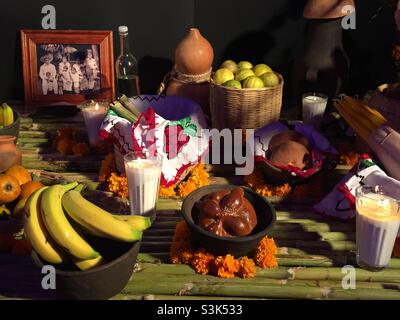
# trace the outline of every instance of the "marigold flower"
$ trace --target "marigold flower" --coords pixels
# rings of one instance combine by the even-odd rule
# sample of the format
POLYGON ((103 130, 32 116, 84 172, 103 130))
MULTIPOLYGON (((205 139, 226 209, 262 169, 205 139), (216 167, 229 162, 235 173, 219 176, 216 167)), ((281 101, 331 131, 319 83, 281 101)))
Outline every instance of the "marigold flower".
POLYGON ((276 245, 274 239, 266 237, 263 238, 263 239, 258 245, 256 249, 256 253, 254 258, 257 265, 258 266, 262 268, 273 268, 277 267, 278 263, 277 262, 276 255, 278 252, 277 246, 276 245))
POLYGON ((218 256, 214 261, 215 274, 222 278, 234 278, 236 273, 238 272, 240 268, 240 264, 238 260, 236 260, 233 256, 228 254, 229 255, 223 256, 218 256))
POLYGON ((106 156, 104 160, 102 161, 100 170, 99 171, 99 180, 100 182, 104 182, 108 180, 112 173, 116 171, 116 169, 114 153, 110 153, 110 154, 106 156))
POLYGON ((89 145, 87 143, 83 142, 79 143, 78 143, 74 145, 73 146, 72 151, 75 156, 85 156, 89 155, 91 150, 89 145))
POLYGON ((259 168, 255 168, 254 172, 250 175, 245 178, 246 185, 256 191, 259 195, 267 197, 277 196, 284 197, 288 196, 291 193, 292 189, 289 184, 285 184, 281 186, 276 186, 268 185, 265 180, 264 176, 259 168))
POLYGON ((256 269, 254 260, 249 258, 245 256, 239 260, 240 268, 238 273, 238 277, 239 276, 243 278, 250 278, 254 277, 256 273, 256 269))
POLYGON ((161 185, 159 189, 159 196, 162 197, 172 197, 176 196, 175 187, 173 186, 169 187, 165 187, 161 185))
POLYGON ((124 199, 128 199, 128 187, 127 178, 124 176, 119 176, 114 172, 113 174, 112 172, 108 180, 108 190, 114 193, 120 197, 124 199))
POLYGON ((56 150, 62 155, 65 156, 70 155, 74 152, 72 151, 73 149, 74 143, 72 139, 70 138, 60 138, 62 139, 58 139, 56 146, 56 150))
POLYGON ((192 268, 196 271, 196 273, 205 275, 209 273, 211 268, 211 266, 215 259, 214 255, 211 254, 206 252, 205 249, 200 249, 194 253, 191 260, 191 264, 192 268))

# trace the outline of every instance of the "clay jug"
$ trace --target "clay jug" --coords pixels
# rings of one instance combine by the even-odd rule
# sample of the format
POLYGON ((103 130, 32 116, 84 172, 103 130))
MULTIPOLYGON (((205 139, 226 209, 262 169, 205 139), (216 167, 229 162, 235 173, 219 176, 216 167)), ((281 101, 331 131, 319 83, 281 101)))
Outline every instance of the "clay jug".
POLYGON ((196 28, 191 28, 188 33, 186 37, 179 43, 175 50, 175 66, 177 71, 184 74, 191 75, 199 75, 204 74, 210 71, 212 66, 214 55, 213 49, 210 43, 201 35, 200 31, 196 28))
POLYGON ((16 138, 15 136, 11 136, 5 135, 4 136, 0 135, 0 173, 5 171, 11 167, 16 164, 21 164, 22 158, 22 153, 16 147, 15 142, 16 138))

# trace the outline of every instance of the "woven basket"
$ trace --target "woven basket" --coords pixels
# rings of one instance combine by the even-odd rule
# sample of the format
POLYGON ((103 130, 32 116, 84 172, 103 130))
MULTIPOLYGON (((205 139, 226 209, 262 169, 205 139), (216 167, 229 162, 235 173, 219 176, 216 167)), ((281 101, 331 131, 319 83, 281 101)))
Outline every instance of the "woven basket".
POLYGON ((271 88, 249 89, 242 89, 230 88, 218 85, 211 81, 210 96, 210 103, 212 126, 217 129, 221 130, 226 128, 231 129, 257 129, 276 121, 280 119, 284 81, 282 76, 278 74, 280 81, 279 85, 271 88))
POLYGON ((374 108, 380 112, 389 122, 396 131, 400 132, 400 100, 394 98, 388 97, 382 93, 386 87, 383 85, 378 88, 368 99, 367 102, 369 106, 374 108))

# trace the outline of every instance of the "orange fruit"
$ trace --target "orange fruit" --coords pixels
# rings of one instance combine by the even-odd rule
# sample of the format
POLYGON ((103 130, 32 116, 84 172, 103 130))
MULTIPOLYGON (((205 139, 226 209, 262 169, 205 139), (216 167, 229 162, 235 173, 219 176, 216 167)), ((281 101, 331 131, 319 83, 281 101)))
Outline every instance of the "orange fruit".
POLYGON ((28 170, 23 167, 19 165, 14 165, 5 172, 5 173, 14 177, 18 180, 20 185, 22 185, 32 180, 31 174, 28 171, 28 170))
POLYGON ((29 181, 21 186, 21 192, 20 196, 21 198, 25 198, 29 197, 32 193, 39 189, 40 189, 45 186, 41 183, 36 181, 29 181))
POLYGON ((14 177, 10 175, 6 174, 1 174, 0 177, 0 204, 9 203, 13 201, 18 198, 21 192, 21 188, 18 180, 14 177))

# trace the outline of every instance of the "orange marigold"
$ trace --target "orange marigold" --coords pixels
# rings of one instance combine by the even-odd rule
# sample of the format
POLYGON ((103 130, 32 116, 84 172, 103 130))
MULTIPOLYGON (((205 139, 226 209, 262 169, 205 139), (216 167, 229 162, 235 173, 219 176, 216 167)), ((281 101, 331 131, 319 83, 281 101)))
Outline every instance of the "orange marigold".
POLYGON ((214 255, 211 254, 206 252, 205 249, 200 249, 193 254, 191 261, 191 265, 194 270, 199 274, 201 274, 205 275, 209 273, 211 268, 211 266, 215 259, 214 255))
POLYGON ((91 150, 89 144, 84 142, 80 142, 82 143, 78 143, 73 146, 72 151, 75 156, 85 156, 89 155, 91 150))
POLYGON ((225 256, 218 256, 214 261, 215 274, 222 278, 234 278, 236 273, 238 272, 240 268, 240 264, 238 260, 237 260, 231 255, 229 254, 225 256))
POLYGON ((250 278, 254 277, 256 273, 256 269, 255 264, 253 259, 249 259, 248 257, 244 256, 239 260, 240 268, 238 273, 238 277, 239 276, 243 278, 250 278))
POLYGON ((102 161, 101 166, 99 172, 99 180, 100 182, 104 182, 108 180, 112 173, 116 171, 116 167, 115 162, 114 153, 110 153, 110 154, 106 156, 104 160, 102 161))
POLYGON ((183 220, 181 220, 176 226, 173 238, 173 242, 184 242, 191 241, 190 231, 185 221, 183 220))
POLYGON ((128 187, 127 178, 124 176, 119 176, 114 172, 113 174, 112 172, 108 180, 108 190, 114 193, 120 197, 126 199, 128 198, 128 187))
POLYGON ((190 194, 192 192, 204 186, 209 185, 209 175, 205 168, 204 164, 200 163, 194 167, 188 177, 187 181, 184 181, 179 184, 177 192, 178 196, 182 197, 183 198, 190 194))
POLYGON ((263 239, 258 245, 256 249, 256 253, 254 258, 257 265, 258 266, 262 268, 274 268, 278 266, 276 255, 278 252, 277 246, 276 245, 274 239, 266 237, 263 238, 263 239))
POLYGON ((289 184, 285 184, 281 186, 272 186, 267 184, 263 175, 259 168, 255 168, 254 172, 250 176, 245 177, 245 181, 247 185, 255 191, 262 196, 270 197, 275 196, 286 197, 291 193, 292 189, 289 184))
POLYGON ((74 152, 72 151, 73 149, 74 143, 72 139, 70 138, 65 137, 57 140, 56 149, 60 154, 64 156, 70 155, 74 152))
POLYGON ((171 197, 176 196, 175 187, 173 186, 166 188, 168 187, 164 187, 161 185, 159 189, 159 196, 162 197, 171 197))

